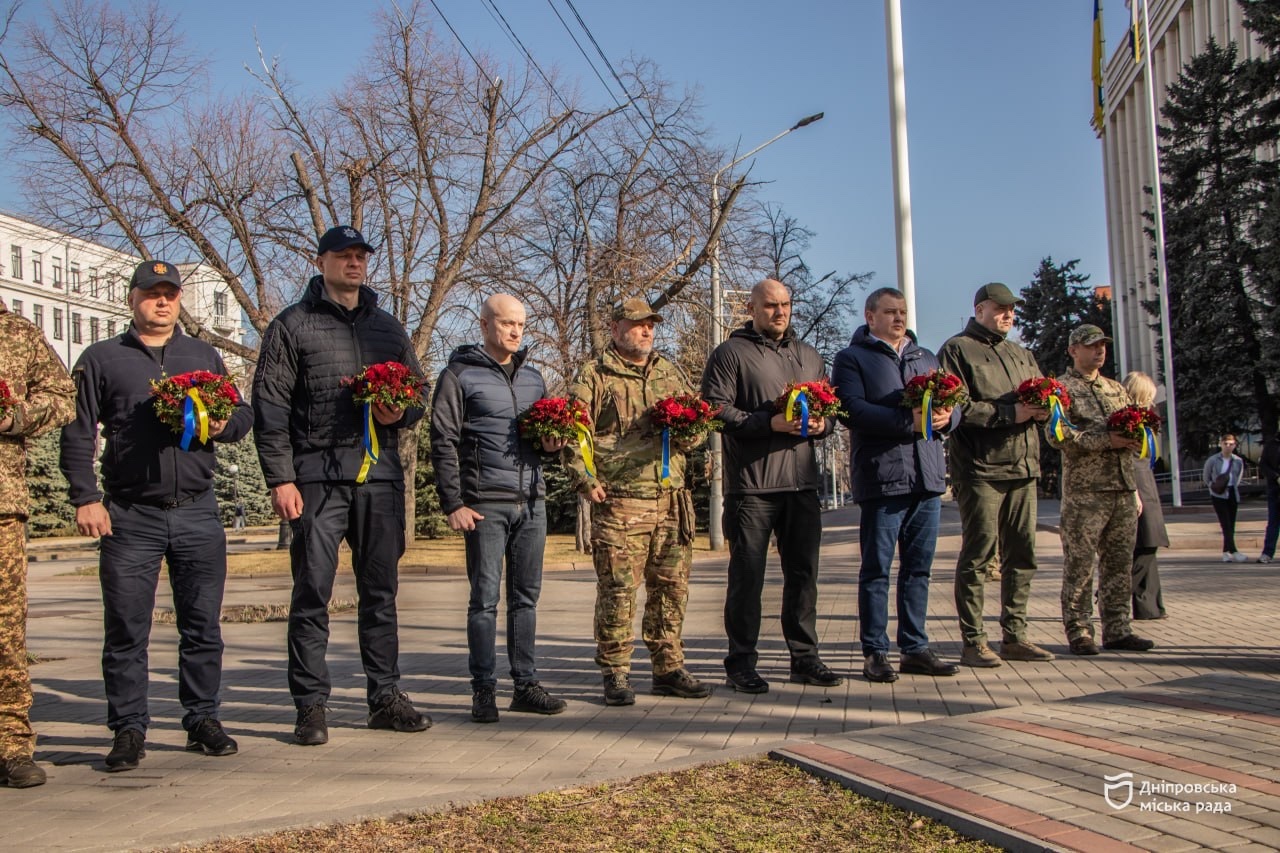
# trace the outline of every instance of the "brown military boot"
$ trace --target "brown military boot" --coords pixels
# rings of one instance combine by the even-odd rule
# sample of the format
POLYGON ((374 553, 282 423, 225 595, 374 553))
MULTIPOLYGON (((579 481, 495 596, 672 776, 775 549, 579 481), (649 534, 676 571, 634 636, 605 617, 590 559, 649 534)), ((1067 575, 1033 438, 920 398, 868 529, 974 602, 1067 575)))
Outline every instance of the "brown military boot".
POLYGON ((47 780, 45 771, 37 765, 31 758, 19 757, 0 761, 0 782, 12 788, 25 788, 39 786, 45 784, 47 780))

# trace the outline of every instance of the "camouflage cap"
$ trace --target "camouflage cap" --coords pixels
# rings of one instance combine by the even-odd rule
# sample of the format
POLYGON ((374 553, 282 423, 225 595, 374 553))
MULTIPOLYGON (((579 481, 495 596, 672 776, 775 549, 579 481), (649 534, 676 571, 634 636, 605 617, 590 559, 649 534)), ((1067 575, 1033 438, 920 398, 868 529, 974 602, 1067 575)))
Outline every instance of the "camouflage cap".
POLYGON ((657 323, 663 321, 663 316, 651 308, 647 300, 640 297, 632 297, 615 306, 612 313, 613 321, 624 320, 637 321, 650 319, 657 323))
POLYGON ((1111 343, 1113 339, 1106 335, 1104 331, 1096 325, 1090 324, 1082 324, 1072 331, 1069 338, 1069 345, 1092 345, 1100 342, 1111 343))

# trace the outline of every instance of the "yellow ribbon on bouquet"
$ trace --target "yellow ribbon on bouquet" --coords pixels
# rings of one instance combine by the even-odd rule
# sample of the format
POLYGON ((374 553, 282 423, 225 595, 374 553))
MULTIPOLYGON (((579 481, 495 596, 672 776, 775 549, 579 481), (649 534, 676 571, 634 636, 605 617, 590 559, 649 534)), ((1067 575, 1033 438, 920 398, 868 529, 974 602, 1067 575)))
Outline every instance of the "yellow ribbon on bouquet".
POLYGON ((795 419, 797 413, 796 409, 798 403, 798 414, 801 420, 801 437, 808 437, 809 408, 807 394, 801 389, 792 389, 788 397, 785 408, 785 415, 788 421, 795 419))
POLYGON ((379 461, 380 449, 371 404, 366 402, 364 406, 364 419, 365 423, 363 440, 364 452, 364 458, 355 482, 360 484, 364 483, 371 467, 379 461))
POLYGON ((183 402, 183 415, 184 427, 180 442, 181 449, 185 451, 189 449, 192 439, 198 437, 201 443, 207 443, 209 436, 209 420, 208 411, 197 388, 189 388, 183 402))
POLYGON ((583 424, 575 424, 579 450, 581 454, 586 472, 590 477, 595 478, 596 474, 594 459, 594 441, 591 433, 583 424))
POLYGON ((1150 465, 1154 468, 1156 460, 1159 455, 1158 441, 1150 427, 1144 427, 1141 438, 1141 445, 1139 454, 1139 458, 1143 458, 1150 459, 1150 465))

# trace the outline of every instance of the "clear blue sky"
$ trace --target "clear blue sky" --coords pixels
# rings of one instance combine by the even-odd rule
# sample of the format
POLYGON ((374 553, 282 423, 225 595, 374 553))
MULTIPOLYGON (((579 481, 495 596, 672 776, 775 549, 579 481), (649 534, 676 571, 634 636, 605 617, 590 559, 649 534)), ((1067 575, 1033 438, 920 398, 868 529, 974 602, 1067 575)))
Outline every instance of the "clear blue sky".
MULTIPOLYGON (((1001 280, 1016 289, 1028 283, 1041 258, 1078 259, 1095 285, 1108 283, 1100 144, 1087 123, 1091 114, 1089 69, 1092 3, 1088 0, 902 0, 918 315, 914 323, 924 344, 935 348, 970 315, 972 292, 986 281, 1001 280)), ((630 54, 655 60, 668 79, 698 90, 716 143, 746 151, 808 114, 825 111, 827 118, 782 140, 759 156, 752 179, 768 181, 760 196, 780 205, 818 235, 808 259, 814 271, 873 272, 875 285, 897 285, 883 5, 879 0, 699 0, 627 2, 576 0, 576 7, 615 66, 630 54)), ((207 53, 213 86, 230 93, 252 85, 242 65, 256 63, 254 36, 306 87, 321 90, 339 82, 368 48, 372 32, 357 3, 224 0, 215 4, 175 4, 193 45, 207 53)), ((498 7, 539 62, 578 78, 589 103, 605 103, 609 98, 545 0, 495 0, 498 7)), ((519 53, 480 0, 435 0, 471 50, 518 63, 519 53)), ((1107 55, 1121 42, 1128 14, 1120 0, 1109 0, 1107 55)), ((10 180, 0 180, 0 207, 22 213, 24 204, 10 180)), ((23 16, 47 14, 42 6, 28 5, 23 16)), ((574 24, 562 0, 555 7, 574 24)))

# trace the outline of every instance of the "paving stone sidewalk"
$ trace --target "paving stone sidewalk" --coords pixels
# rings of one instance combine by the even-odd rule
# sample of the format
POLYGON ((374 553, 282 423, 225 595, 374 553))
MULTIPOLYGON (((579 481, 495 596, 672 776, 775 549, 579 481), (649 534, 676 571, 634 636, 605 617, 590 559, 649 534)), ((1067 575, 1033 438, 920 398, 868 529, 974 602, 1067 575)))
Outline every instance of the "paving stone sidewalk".
MULTIPOLYGON (((1271 849, 1278 846, 1280 757, 1280 565, 1220 564, 1208 516, 1173 517, 1182 547, 1161 554, 1169 619, 1135 624, 1160 645, 1153 654, 1067 655, 1059 619, 1060 547, 1055 532, 1037 535, 1042 562, 1030 605, 1031 639, 1060 653, 1056 662, 964 671, 950 679, 905 676, 893 686, 863 681, 856 641, 856 510, 847 508, 825 514, 820 630, 826 663, 849 676, 841 687, 825 690, 786 683, 787 659, 777 620, 782 585, 775 569, 767 582, 761 668, 772 689, 759 697, 735 694, 721 682, 724 559, 711 556, 695 565, 685 637, 690 670, 721 685, 701 702, 650 696, 648 659, 638 654, 632 676, 640 695, 632 708, 605 707, 590 638, 595 578, 589 569, 548 572, 539 609, 539 670, 544 686, 571 701, 564 715, 545 717, 508 713, 510 683, 500 683, 501 724, 472 725, 464 632, 467 586, 462 577, 404 574, 400 596, 402 685, 437 721, 427 733, 403 734, 367 730, 354 613, 334 616, 329 659, 334 681, 330 744, 307 749, 290 744, 294 712, 284 683, 284 623, 226 624, 223 720, 242 745, 239 755, 217 759, 185 752, 176 694, 176 632, 156 624, 151 651, 153 721, 146 760, 137 771, 107 775, 101 763, 109 745, 100 673, 101 613, 96 578, 70 575, 57 560, 32 563, 30 648, 47 660, 34 667, 39 759, 50 772, 47 786, 23 791, 0 789, 0 817, 6 849, 40 851, 145 849, 368 816, 379 816, 633 776, 657 770, 777 752, 885 796, 919 798, 914 807, 958 820, 966 831, 1012 846, 1098 850, 1102 841, 1148 849, 1271 849), (1207 784, 1228 771, 1237 784, 1232 813, 1114 810, 1102 796, 1102 772, 1207 784), (916 778, 952 786, 922 790, 916 778)), ((928 626, 933 646, 952 659, 960 650, 951 592, 959 518, 946 505, 928 626)), ((229 603, 284 603, 288 597, 288 577, 234 578, 227 591, 229 603)), ((1256 550, 1262 515, 1247 503, 1240 521, 1242 545, 1256 550)), ((337 594, 353 596, 348 571, 337 594)), ((996 636, 994 601, 986 610, 996 636)))

